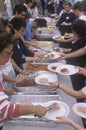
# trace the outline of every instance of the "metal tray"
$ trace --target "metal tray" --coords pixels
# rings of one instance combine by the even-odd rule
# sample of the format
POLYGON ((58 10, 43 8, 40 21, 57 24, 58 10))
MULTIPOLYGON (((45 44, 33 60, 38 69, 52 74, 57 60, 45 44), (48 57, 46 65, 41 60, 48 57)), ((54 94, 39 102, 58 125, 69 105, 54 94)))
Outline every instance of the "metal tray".
MULTIPOLYGON (((20 125, 24 124, 23 125, 33 126, 33 125, 38 127, 42 126, 43 127, 56 127, 57 124, 54 122, 47 119, 43 117, 39 118, 40 117, 34 117, 33 114, 31 118, 31 116, 22 116, 15 118, 14 118, 7 122, 9 122, 13 124, 20 125)), ((14 103, 41 103, 54 100, 61 100, 61 96, 59 95, 26 95, 20 94, 18 95, 12 95, 11 100, 10 101, 14 103)))

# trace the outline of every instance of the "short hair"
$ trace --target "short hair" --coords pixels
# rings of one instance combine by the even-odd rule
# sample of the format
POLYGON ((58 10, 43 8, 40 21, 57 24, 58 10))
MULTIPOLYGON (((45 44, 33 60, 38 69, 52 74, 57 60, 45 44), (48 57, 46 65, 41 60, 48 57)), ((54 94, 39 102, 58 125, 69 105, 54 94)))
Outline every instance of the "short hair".
POLYGON ((10 21, 13 26, 13 30, 14 29, 18 30, 22 28, 20 27, 24 27, 25 29, 26 26, 25 19, 19 17, 15 17, 10 21))
POLYGON ((72 7, 72 4, 69 2, 65 1, 63 4, 63 8, 65 5, 69 5, 69 7, 72 7))
POLYGON ((27 8, 23 5, 21 4, 19 4, 15 6, 14 9, 13 13, 16 14, 16 11, 19 15, 20 14, 23 12, 27 12, 27 8))
POLYGON ((79 19, 78 19, 74 21, 72 25, 72 30, 80 36, 78 37, 81 37, 86 36, 86 21, 79 19))
POLYGON ((82 11, 84 10, 84 4, 81 2, 77 2, 73 5, 73 9, 75 10, 79 9, 77 10, 82 11))
POLYGON ((8 45, 12 44, 13 46, 15 41, 15 40, 12 34, 12 33, 3 32, 1 33, 0 34, 0 53, 3 52, 4 49, 8 47, 8 45))

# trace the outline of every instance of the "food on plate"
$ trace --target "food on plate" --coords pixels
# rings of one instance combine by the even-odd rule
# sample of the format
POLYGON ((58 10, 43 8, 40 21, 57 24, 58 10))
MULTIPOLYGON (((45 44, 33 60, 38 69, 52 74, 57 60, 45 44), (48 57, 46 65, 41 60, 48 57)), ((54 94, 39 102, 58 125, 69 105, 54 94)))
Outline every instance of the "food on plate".
POLYGON ((16 87, 26 87, 35 86, 36 85, 34 79, 28 78, 30 79, 24 79, 26 80, 19 82, 21 83, 16 83, 16 87))
POLYGON ((52 66, 51 68, 52 70, 56 70, 57 68, 57 66, 52 66))
POLYGON ((55 40, 62 40, 63 39, 62 36, 57 36, 56 35, 55 40))
POLYGON ((47 107, 47 111, 50 111, 48 112, 58 110, 60 109, 60 105, 58 103, 54 103, 52 104, 47 107))
POLYGON ((86 114, 86 107, 81 106, 77 106, 77 111, 82 113, 85 114, 86 114))
POLYGON ((71 23, 63 22, 62 21, 61 25, 67 25, 65 26, 70 25, 71 25, 71 23))
POLYGON ((52 44, 47 42, 42 42, 44 43, 39 43, 39 46, 41 47, 45 46, 43 47, 48 46, 52 46, 52 44))
POLYGON ((63 73, 68 74, 69 72, 70 71, 66 68, 64 68, 60 70, 62 74, 63 73))
POLYGON ((54 58, 54 54, 49 54, 45 57, 49 59, 50 59, 54 58))
POLYGON ((53 51, 55 51, 60 52, 61 48, 57 47, 58 48, 54 48, 53 51))
POLYGON ((47 66, 47 64, 27 64, 26 69, 27 70, 33 70, 33 72, 41 70, 46 71, 48 71, 47 66))
POLYGON ((72 37, 74 35, 71 33, 65 33, 64 36, 64 38, 68 38, 67 39, 72 37))
POLYGON ((48 83, 49 82, 47 78, 41 78, 40 77, 39 82, 44 85, 48 83))

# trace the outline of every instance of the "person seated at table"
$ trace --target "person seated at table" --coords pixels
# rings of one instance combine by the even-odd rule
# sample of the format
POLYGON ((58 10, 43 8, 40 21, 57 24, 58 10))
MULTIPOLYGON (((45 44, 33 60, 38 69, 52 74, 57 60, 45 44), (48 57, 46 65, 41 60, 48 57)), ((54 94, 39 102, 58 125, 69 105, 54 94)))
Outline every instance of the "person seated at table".
POLYGON ((41 60, 43 56, 44 55, 41 55, 35 54, 28 49, 24 44, 21 38, 24 34, 25 28, 25 20, 21 18, 17 17, 16 17, 12 19, 11 22, 11 23, 13 26, 15 33, 14 35, 17 40, 18 38, 18 42, 16 42, 13 48, 13 53, 12 57, 16 64, 22 69, 23 69, 23 63, 31 62, 36 61, 37 62, 41 60))
POLYGON ((86 128, 83 127, 78 124, 70 118, 68 117, 57 117, 55 121, 56 123, 63 124, 68 124, 74 128, 76 130, 86 130, 86 128))
MULTIPOLYGON (((5 90, 8 94, 12 94, 14 91, 14 83, 18 83, 25 79, 25 76, 22 76, 30 73, 29 71, 25 71, 21 70, 11 58, 12 53, 7 51, 3 52, 6 53, 8 55, 10 55, 9 61, 3 66, 5 67, 1 67, 2 69, 4 82, 3 82, 5 90), (16 78, 16 73, 15 75, 14 68, 20 75, 20 73, 24 75, 22 75, 16 78)), ((12 26, 8 20, 4 20, 3 18, 0 18, 0 33, 7 32, 11 38, 13 36, 10 34, 13 28, 12 27, 12 26)), ((5 40, 7 40, 5 37, 4 35, 5 40)), ((3 41, 0 42, 3 43, 3 41)), ((2 46, 0 43, 1 47, 2 47, 2 46)), ((9 41, 11 40, 10 38, 9 41)))
MULTIPOLYGON (((26 23, 26 25, 29 21, 30 15, 27 11, 27 9, 24 5, 20 4, 19 4, 15 6, 13 11, 14 13, 13 17, 10 19, 11 22, 12 18, 16 17, 20 17, 25 19, 26 23)), ((22 36, 23 41, 25 44, 26 45, 31 45, 38 48, 37 43, 36 45, 36 40, 29 40, 31 41, 24 40, 24 38, 22 36)))
POLYGON ((61 16, 59 20, 56 25, 58 28, 59 26, 59 28, 63 36, 64 34, 65 33, 67 32, 70 33, 72 32, 71 27, 72 24, 76 18, 75 14, 71 11, 72 6, 71 3, 67 2, 65 2, 64 5, 64 9, 65 11, 61 16))
POLYGON ((6 55, 8 54, 4 52, 9 51, 10 53, 13 46, 13 42, 11 38, 8 33, 0 33, 0 40, 4 42, 0 42, 1 43, 0 46, 1 46, 0 49, 0 60, 1 58, 0 62, 1 66, 0 64, 0 114, 1 114, 0 118, 1 116, 0 121, 0 127, 2 127, 5 121, 6 123, 6 120, 11 119, 14 117, 16 117, 24 115, 33 114, 40 117, 44 115, 46 112, 46 108, 42 106, 38 105, 24 104, 26 103, 22 104, 14 104, 9 101, 9 97, 4 93, 3 78, 2 73, 2 67, 4 67, 4 66, 9 59, 9 55, 6 55))

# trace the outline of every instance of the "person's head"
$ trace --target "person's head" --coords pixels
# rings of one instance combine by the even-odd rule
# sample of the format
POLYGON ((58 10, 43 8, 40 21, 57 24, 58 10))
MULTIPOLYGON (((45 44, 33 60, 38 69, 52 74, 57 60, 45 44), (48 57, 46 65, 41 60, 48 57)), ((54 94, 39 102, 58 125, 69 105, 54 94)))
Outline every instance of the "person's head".
POLYGON ((13 10, 14 14, 15 15, 19 17, 25 18, 25 13, 27 12, 27 8, 23 5, 21 4, 16 5, 14 8, 14 12, 13 10))
POLYGON ((5 31, 9 33, 12 32, 13 34, 13 28, 10 22, 9 21, 2 18, 0 18, 0 32, 1 32, 5 31))
POLYGON ((39 24, 40 24, 38 20, 36 19, 35 19, 33 24, 33 28, 37 29, 39 26, 40 28, 39 24))
POLYGON ((27 7, 31 8, 33 4, 33 1, 31 0, 25 0, 25 5, 26 3, 27 7))
POLYGON ((9 59, 9 58, 11 55, 14 43, 14 39, 12 34, 11 33, 3 32, 4 33, 0 33, 0 65, 4 65, 9 59))
POLYGON ((78 19, 74 21, 72 25, 72 29, 75 36, 78 38, 86 36, 86 21, 78 19))
POLYGON ((73 6, 73 10, 76 15, 79 16, 80 13, 83 12, 84 8, 84 6, 82 2, 76 2, 73 6))
POLYGON ((66 12, 69 13, 72 7, 72 4, 69 2, 64 2, 63 7, 66 12))
POLYGON ((14 29, 15 37, 18 38, 22 37, 24 34, 25 29, 26 25, 25 19, 17 17, 15 17, 11 20, 11 24, 12 24, 14 29))

